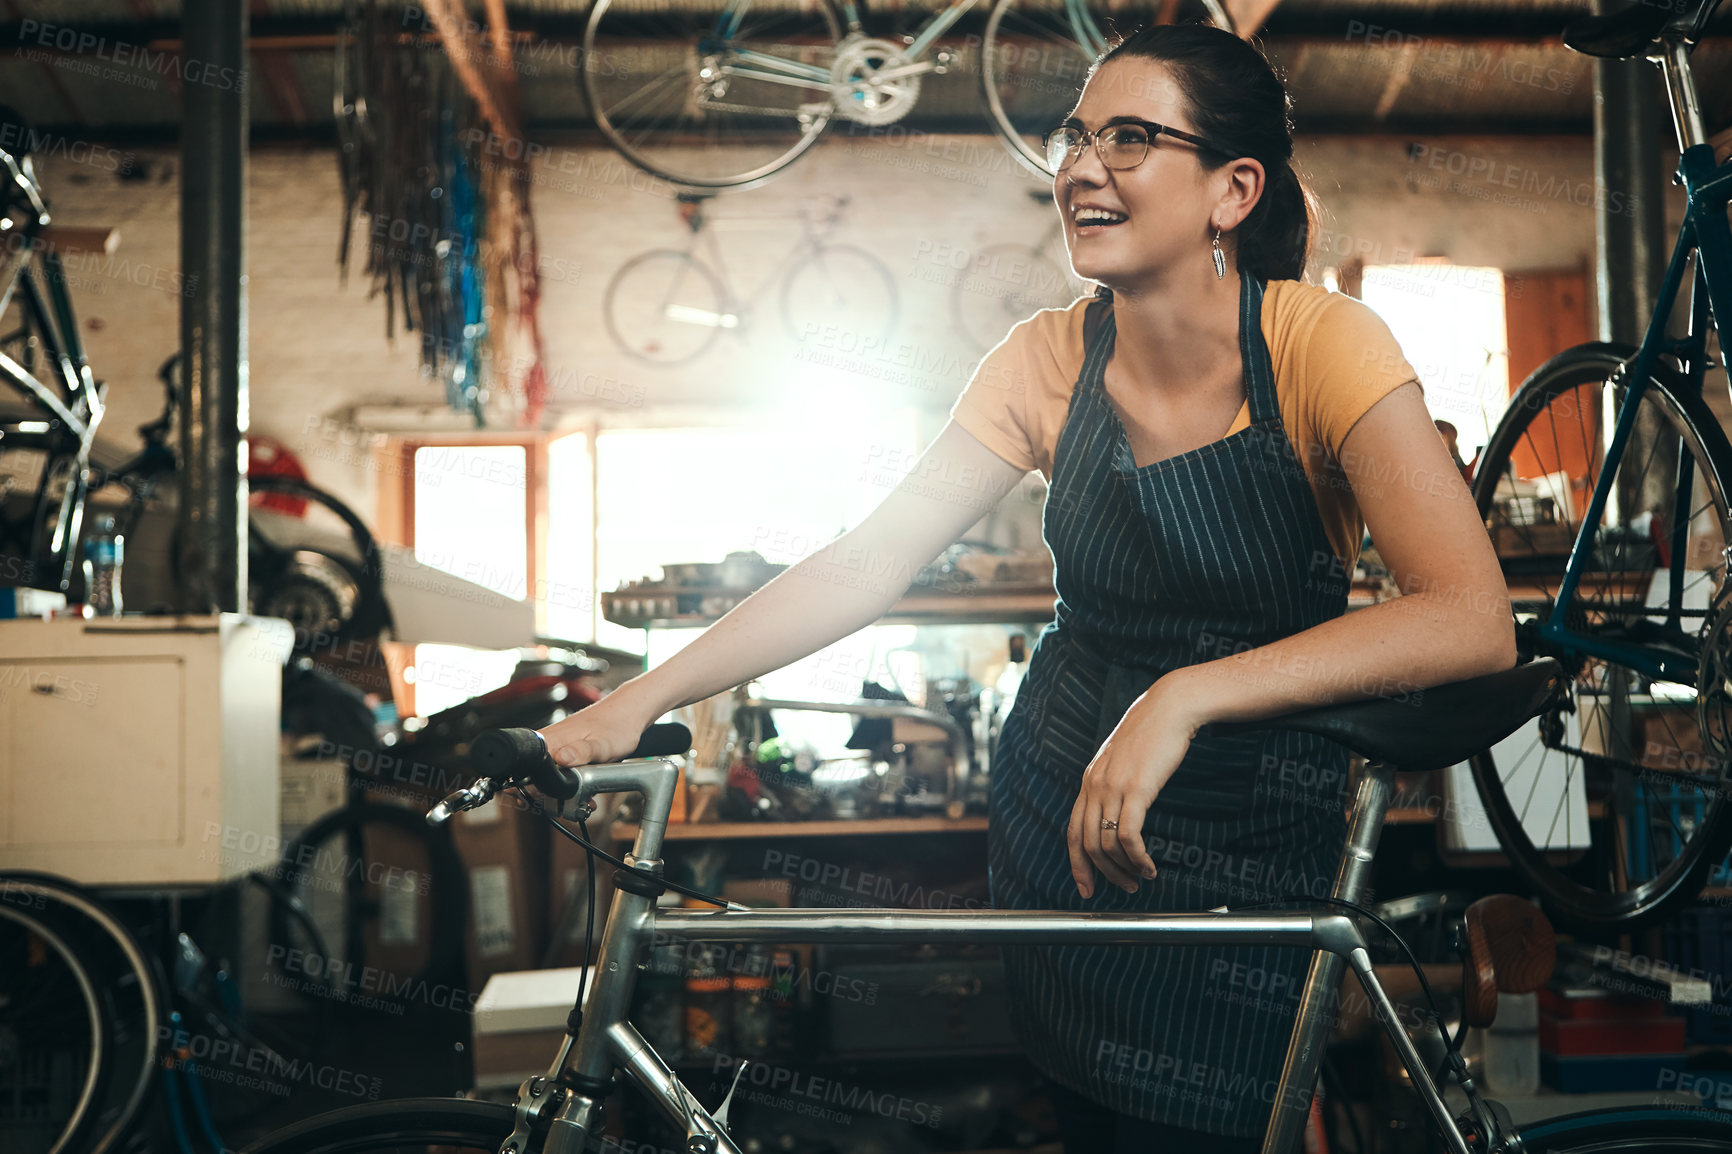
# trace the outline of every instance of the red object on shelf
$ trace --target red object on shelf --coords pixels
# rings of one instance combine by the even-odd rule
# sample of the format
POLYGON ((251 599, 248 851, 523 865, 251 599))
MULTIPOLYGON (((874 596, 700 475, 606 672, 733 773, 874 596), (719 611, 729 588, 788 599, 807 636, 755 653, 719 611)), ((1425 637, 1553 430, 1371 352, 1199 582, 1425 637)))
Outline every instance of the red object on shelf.
POLYGON ((1657 1017, 1623 1020, 1561 1019, 1542 1013, 1539 1018, 1538 1034, 1541 1051, 1563 1057, 1651 1055, 1676 1055, 1684 1050, 1686 1021, 1681 1017, 1657 1017))
POLYGON ((1538 1006, 1542 1013, 1558 1019, 1589 1019, 1605 1021, 1625 1021, 1664 1017, 1665 1003, 1656 999, 1619 996, 1595 987, 1565 988, 1546 986, 1538 990, 1538 1006))
MULTIPOLYGON (((280 477, 305 483, 309 480, 297 454, 282 442, 270 437, 255 434, 247 436, 249 476, 280 477)), ((297 518, 304 518, 308 502, 306 498, 286 493, 265 492, 249 495, 252 505, 297 518)))

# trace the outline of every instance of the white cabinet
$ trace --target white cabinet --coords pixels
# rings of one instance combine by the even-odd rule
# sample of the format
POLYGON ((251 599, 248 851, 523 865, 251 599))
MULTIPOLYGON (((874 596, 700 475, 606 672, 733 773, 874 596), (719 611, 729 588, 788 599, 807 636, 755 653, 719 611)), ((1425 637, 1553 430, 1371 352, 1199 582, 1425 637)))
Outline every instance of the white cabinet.
POLYGON ((0 869, 43 870, 95 885, 197 885, 219 881, 268 863, 277 856, 279 820, 278 738, 282 666, 292 648, 292 627, 277 619, 224 614, 216 616, 0 621, 0 869))

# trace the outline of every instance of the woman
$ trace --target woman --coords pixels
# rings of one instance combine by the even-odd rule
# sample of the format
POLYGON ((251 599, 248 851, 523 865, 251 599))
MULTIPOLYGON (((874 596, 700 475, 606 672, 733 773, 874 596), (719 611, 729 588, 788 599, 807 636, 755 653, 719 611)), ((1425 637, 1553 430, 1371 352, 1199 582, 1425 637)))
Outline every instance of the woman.
MULTIPOLYGON (((1327 890, 1342 846, 1346 751, 1322 739, 1272 732, 1227 739, 1198 732, 1207 722, 1251 720, 1328 702, 1401 693, 1511 667, 1517 659, 1506 591, 1487 535, 1396 344, 1376 316, 1356 302, 1301 283, 1309 232, 1307 198, 1294 172, 1286 90, 1258 50, 1213 28, 1155 27, 1127 39, 1099 62, 1070 120, 1049 139, 1059 170, 1053 186, 1075 272, 1104 286, 1100 300, 1037 313, 988 356, 910 478, 858 527, 746 600, 679 655, 545 733, 556 759, 571 765, 621 756, 655 717, 804 656, 878 619, 903 590, 866 591, 850 579, 849 562, 865 558, 875 572, 916 572, 1033 467, 1050 479, 1043 529, 1056 561, 1057 620, 1040 638, 992 769, 990 855, 993 902, 1000 907, 1120 911, 1193 910, 1327 890), (1406 595, 1344 617, 1348 579, 1367 526, 1406 595)), ((1004 951, 1023 1044, 1052 1085, 1068 1152, 1159 1149, 1190 1139, 1208 1150, 1258 1149, 1306 961, 1297 950, 1023 947, 1004 951)))

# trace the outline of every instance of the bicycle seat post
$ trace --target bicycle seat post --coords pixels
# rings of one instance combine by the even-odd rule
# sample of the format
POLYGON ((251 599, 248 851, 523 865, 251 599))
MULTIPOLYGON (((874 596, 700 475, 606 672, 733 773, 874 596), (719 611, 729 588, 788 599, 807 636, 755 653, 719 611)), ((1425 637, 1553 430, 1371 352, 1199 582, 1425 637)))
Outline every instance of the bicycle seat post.
MULTIPOLYGON (((1262 1149, 1263 1154, 1289 1154, 1300 1149, 1299 1142, 1309 1118, 1310 1105, 1346 969, 1346 959, 1334 953, 1318 952, 1312 956, 1262 1149)), ((1344 850, 1330 895, 1338 900, 1357 901, 1364 892, 1383 823, 1394 789, 1394 766, 1372 760, 1366 764, 1355 794, 1344 850)))

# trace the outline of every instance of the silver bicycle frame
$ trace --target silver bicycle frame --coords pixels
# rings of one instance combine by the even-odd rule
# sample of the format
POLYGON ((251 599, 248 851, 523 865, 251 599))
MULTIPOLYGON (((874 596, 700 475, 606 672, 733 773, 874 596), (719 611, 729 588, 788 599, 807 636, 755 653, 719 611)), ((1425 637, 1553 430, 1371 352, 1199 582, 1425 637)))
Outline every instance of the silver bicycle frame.
MULTIPOLYGON (((1469 1154, 1467 1144, 1374 971, 1363 936, 1350 917, 1329 911, 1242 914, 1227 912, 1111 916, 1084 912, 785 909, 657 910, 653 898, 621 888, 614 894, 577 1038, 567 1036, 546 1076, 525 1083, 518 1097, 518 1126, 506 1145, 521 1154, 531 1127, 551 1108, 545 1154, 582 1154, 589 1134, 600 1124, 601 1096, 585 1093, 624 1071, 688 1138, 708 1138, 720 1154, 741 1154, 740 1149, 627 1019, 638 971, 656 942, 855 943, 859 944, 944 943, 1139 945, 1282 945, 1314 951, 1262 1149, 1265 1154, 1292 1154, 1305 1123, 1343 967, 1352 967, 1452 1154, 1469 1154), (572 1086, 554 1108, 554 1085, 572 1086)), ((655 877, 662 873, 661 848, 679 769, 670 760, 656 759, 583 768, 580 800, 610 792, 641 792, 645 815, 627 863, 655 877)), ((1362 891, 1392 789, 1393 769, 1373 763, 1360 782, 1345 852, 1334 886, 1335 896, 1351 900, 1362 891)))

